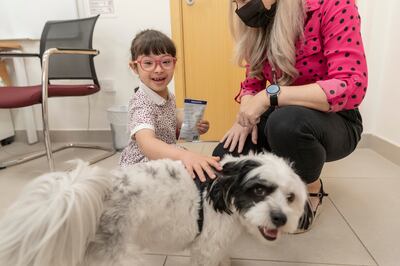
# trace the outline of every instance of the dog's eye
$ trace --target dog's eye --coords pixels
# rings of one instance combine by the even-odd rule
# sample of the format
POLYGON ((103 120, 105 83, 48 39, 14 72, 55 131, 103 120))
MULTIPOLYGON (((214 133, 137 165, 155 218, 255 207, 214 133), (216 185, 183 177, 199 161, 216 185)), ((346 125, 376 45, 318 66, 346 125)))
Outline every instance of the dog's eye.
POLYGON ((290 204, 291 203, 295 200, 295 194, 293 193, 289 193, 287 196, 287 200, 290 204))
POLYGON ((260 186, 257 186, 259 187, 255 187, 253 190, 253 192, 256 196, 260 197, 262 197, 266 196, 267 192, 265 188, 260 186))

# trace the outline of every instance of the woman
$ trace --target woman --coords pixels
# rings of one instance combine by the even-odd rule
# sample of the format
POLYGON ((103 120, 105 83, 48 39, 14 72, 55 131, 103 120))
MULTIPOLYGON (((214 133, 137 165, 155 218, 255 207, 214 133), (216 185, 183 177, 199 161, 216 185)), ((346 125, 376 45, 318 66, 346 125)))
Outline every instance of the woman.
POLYGON ((236 57, 239 64, 246 62, 246 78, 241 84, 241 89, 236 99, 241 105, 236 121, 216 148, 213 155, 222 156, 227 153, 239 154, 266 149, 293 162, 295 169, 307 184, 310 199, 305 208, 305 214, 299 225, 299 233, 310 229, 323 198, 326 194, 323 189, 320 173, 325 162, 337 160, 346 157, 355 149, 362 132, 362 122, 358 107, 365 95, 367 87, 367 68, 360 30, 360 17, 354 0, 237 0, 232 2, 231 26, 236 45, 236 57))

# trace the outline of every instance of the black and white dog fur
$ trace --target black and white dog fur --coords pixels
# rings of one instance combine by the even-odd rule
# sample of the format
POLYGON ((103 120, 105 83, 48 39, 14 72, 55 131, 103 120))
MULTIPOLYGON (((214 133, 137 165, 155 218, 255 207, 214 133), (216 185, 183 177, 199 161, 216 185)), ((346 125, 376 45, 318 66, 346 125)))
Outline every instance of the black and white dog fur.
POLYGON ((231 265, 227 253, 231 245, 244 229, 262 241, 273 241, 282 233, 295 231, 304 209, 307 196, 305 185, 286 161, 271 154, 264 153, 239 157, 226 156, 222 161, 223 169, 219 174, 217 179, 206 183, 203 195, 204 226, 200 234, 198 222, 201 197, 198 189, 181 162, 166 159, 139 164, 113 173, 89 166, 82 162, 78 162, 78 166, 73 172, 56 172, 43 175, 29 184, 15 204, 11 207, 0 222, 0 265, 15 266, 118 266, 144 265, 137 250, 160 248, 166 251, 191 249, 191 266, 204 266, 231 265))

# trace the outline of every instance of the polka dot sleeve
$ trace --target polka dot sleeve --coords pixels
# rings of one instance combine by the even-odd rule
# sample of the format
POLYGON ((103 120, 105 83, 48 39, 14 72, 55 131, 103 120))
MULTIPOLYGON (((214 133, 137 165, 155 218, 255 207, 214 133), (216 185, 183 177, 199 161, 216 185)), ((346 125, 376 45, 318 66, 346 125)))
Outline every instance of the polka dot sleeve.
POLYGON ((357 7, 354 0, 332 0, 323 2, 324 15, 321 21, 321 30, 324 48, 324 55, 327 59, 328 73, 328 79, 317 81, 326 94, 330 107, 331 112, 357 108, 365 96, 368 81, 367 76, 367 66, 360 31, 360 18, 357 7))
POLYGON ((241 98, 245 95, 254 95, 258 92, 265 88, 266 84, 266 80, 265 79, 261 79, 254 77, 249 77, 248 72, 249 74, 249 65, 246 65, 246 79, 241 83, 241 87, 240 91, 236 97, 235 96, 235 101, 239 103, 240 103, 241 98))

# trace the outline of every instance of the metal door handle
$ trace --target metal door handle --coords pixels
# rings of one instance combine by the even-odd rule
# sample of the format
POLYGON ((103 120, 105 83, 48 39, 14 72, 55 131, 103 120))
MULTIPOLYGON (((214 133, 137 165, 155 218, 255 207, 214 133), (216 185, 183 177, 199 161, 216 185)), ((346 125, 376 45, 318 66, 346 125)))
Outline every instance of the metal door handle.
POLYGON ((186 0, 187 5, 192 6, 190 5, 194 5, 195 1, 196 0, 186 0))

